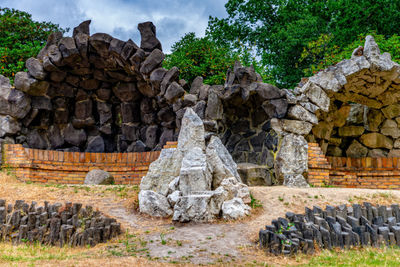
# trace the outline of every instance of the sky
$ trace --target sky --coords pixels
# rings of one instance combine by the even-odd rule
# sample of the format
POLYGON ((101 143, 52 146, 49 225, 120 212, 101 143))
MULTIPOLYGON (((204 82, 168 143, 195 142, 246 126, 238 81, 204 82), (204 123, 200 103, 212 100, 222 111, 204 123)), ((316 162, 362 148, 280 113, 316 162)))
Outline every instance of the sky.
POLYGON ((172 45, 177 41, 186 33, 191 32, 195 32, 198 37, 204 36, 208 21, 208 17, 211 16, 222 18, 227 16, 224 5, 228 0, 132 0, 0 0, 0 7, 6 7, 21 10, 32 14, 32 18, 37 21, 48 21, 58 24, 63 28, 69 27, 70 31, 66 35, 72 35, 72 29, 84 20, 91 19, 92 21, 90 26, 91 34, 98 32, 108 33, 114 37, 126 41, 130 38, 140 46, 140 35, 136 25, 141 22, 151 21, 156 25, 157 37, 162 43, 164 52, 169 53, 172 45))

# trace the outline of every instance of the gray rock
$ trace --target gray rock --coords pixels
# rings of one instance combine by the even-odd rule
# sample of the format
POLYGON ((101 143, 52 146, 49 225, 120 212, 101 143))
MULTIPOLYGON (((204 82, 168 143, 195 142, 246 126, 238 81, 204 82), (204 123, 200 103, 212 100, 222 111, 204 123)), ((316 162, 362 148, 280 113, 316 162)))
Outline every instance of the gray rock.
POLYGON ((210 140, 206 149, 207 160, 212 174, 214 178, 212 184, 212 188, 216 188, 219 186, 223 179, 230 177, 234 177, 239 182, 241 182, 241 179, 237 170, 237 164, 233 160, 231 156, 219 138, 213 135, 210 140))
POLYGON ((0 137, 2 137, 7 134, 15 134, 21 130, 21 126, 19 122, 14 118, 8 115, 0 115, 0 137))
POLYGON ((139 209, 141 213, 143 213, 156 217, 168 217, 172 215, 173 213, 167 198, 165 196, 150 190, 141 190, 139 194, 139 209))
POLYGON ((179 199, 182 195, 182 192, 177 190, 175 191, 174 191, 170 194, 169 194, 167 198, 169 203, 172 206, 170 207, 174 207, 174 206, 179 199))
POLYGON ((308 144, 304 137, 299 135, 293 134, 289 134, 284 136, 281 142, 281 147, 276 156, 275 165, 274 164, 276 176, 280 182, 285 182, 285 178, 299 178, 301 181, 300 176, 308 170, 308 144))
POLYGON ((307 135, 312 129, 312 124, 308 122, 296 120, 289 120, 283 119, 279 121, 283 130, 288 132, 303 135, 307 135))
POLYGON ((145 51, 150 52, 156 49, 162 50, 162 46, 160 42, 156 37, 156 28, 152 22, 146 22, 142 23, 138 23, 138 30, 140 31, 141 39, 141 43, 140 48, 144 50, 145 51))
POLYGON ((30 76, 29 75, 28 73, 24 72, 18 72, 15 76, 14 84, 16 89, 20 90, 28 94, 28 95, 37 96, 42 96, 46 94, 49 87, 49 83, 45 81, 39 81, 30 76))
POLYGON ((114 184, 114 180, 113 176, 109 173, 103 170, 98 169, 94 169, 90 171, 89 171, 86 176, 84 182, 84 184, 95 185, 105 185, 114 184))
POLYGON ((268 167, 256 164, 248 163, 240 163, 238 164, 238 168, 237 170, 243 182, 249 186, 271 186, 273 183, 271 172, 272 172, 268 167))
POLYGON ((288 111, 288 117, 297 120, 309 122, 313 124, 317 124, 318 123, 318 119, 315 115, 304 108, 300 105, 297 105, 290 107, 288 111))
POLYGON ((182 119, 181 128, 178 139, 178 150, 184 153, 189 149, 195 147, 199 147, 203 152, 205 149, 205 142, 204 138, 205 132, 203 123, 199 116, 190 108, 187 108, 182 119))
POLYGON ((205 113, 205 118, 213 120, 219 120, 223 118, 223 106, 217 92, 212 88, 209 92, 207 104, 207 107, 205 113))
POLYGON ((161 94, 162 95, 164 95, 168 87, 172 82, 177 80, 179 75, 179 70, 177 67, 173 67, 169 70, 168 70, 163 79, 160 86, 161 94))
POLYGON ((199 77, 196 77, 193 81, 191 85, 190 92, 190 94, 193 94, 199 96, 201 86, 203 86, 203 78, 201 76, 197 76, 199 77))
POLYGON ((166 91, 164 96, 168 103, 172 104, 174 102, 179 98, 183 96, 185 92, 183 88, 176 82, 172 82, 168 87, 166 91))
POLYGON ((244 217, 250 214, 250 207, 243 203, 242 199, 240 198, 235 198, 228 201, 225 201, 222 205, 222 215, 224 219, 229 220, 236 220, 236 219, 244 217))
POLYGON ((30 131, 27 136, 27 142, 29 146, 29 147, 39 149, 47 149, 48 147, 47 141, 43 135, 44 134, 40 134, 37 129, 33 129, 35 130, 30 131))
POLYGON ((285 174, 283 178, 284 178, 284 182, 283 184, 288 187, 309 187, 309 186, 304 177, 302 174, 285 174))
POLYGON ((85 151, 88 152, 94 152, 101 153, 105 152, 105 146, 103 138, 100 136, 92 136, 88 138, 88 142, 87 147, 85 151))
POLYGON ((27 68, 30 75, 39 80, 41 80, 45 79, 46 75, 46 72, 44 71, 42 63, 39 60, 32 57, 26 61, 26 68, 27 68))
POLYGON ((149 169, 146 175, 142 178, 140 186, 140 190, 151 190, 156 192, 162 195, 167 196, 169 189, 168 187, 170 182, 175 179, 179 175, 180 171, 182 158, 182 154, 178 150, 174 148, 171 148, 162 150, 158 159, 150 164, 149 169))
POLYGON ((212 213, 209 207, 212 202, 212 192, 203 192, 195 195, 183 196, 179 198, 174 207, 173 221, 186 222, 192 221, 195 222, 208 222, 212 221, 216 218, 216 214, 212 213))
POLYGON ((254 90, 257 92, 258 96, 265 100, 268 100, 280 98, 283 96, 283 92, 280 89, 273 85, 265 83, 261 83, 255 82, 250 85, 250 90, 254 90))
POLYGON ((68 125, 64 130, 63 134, 65 141, 72 145, 77 146, 79 146, 83 145, 86 141, 87 136, 86 135, 85 131, 82 129, 78 130, 73 127, 72 124, 68 124, 68 125))
POLYGON ((145 74, 149 74, 155 69, 159 66, 160 66, 165 57, 164 53, 162 51, 158 49, 154 49, 146 59, 141 65, 140 70, 141 73, 145 74))
POLYGON ((179 189, 184 196, 191 194, 192 191, 205 191, 211 189, 212 177, 207 165, 206 156, 203 151, 200 147, 192 147, 185 150, 183 158, 179 175, 180 178, 179 183, 179 189))

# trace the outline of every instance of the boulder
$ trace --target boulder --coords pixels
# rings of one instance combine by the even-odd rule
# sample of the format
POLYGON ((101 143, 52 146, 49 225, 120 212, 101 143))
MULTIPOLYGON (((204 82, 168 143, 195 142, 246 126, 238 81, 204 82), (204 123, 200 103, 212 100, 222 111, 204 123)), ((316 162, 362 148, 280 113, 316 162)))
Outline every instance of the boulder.
POLYGON ((140 72, 144 74, 149 74, 155 69, 159 66, 160 66, 165 57, 164 53, 160 50, 158 49, 154 49, 156 50, 153 50, 143 63, 142 63, 140 68, 140 72))
POLYGON ((180 178, 179 183, 179 190, 182 192, 183 196, 190 195, 192 191, 205 191, 211 188, 212 181, 212 177, 209 169, 207 165, 206 156, 203 151, 200 147, 192 147, 185 150, 183 158, 179 175, 180 178))
POLYGON ((181 128, 178 139, 178 150, 184 153, 189 149, 196 147, 200 148, 203 152, 205 149, 205 145, 204 134, 205 136, 204 126, 202 121, 196 113, 191 108, 187 108, 182 119, 181 128))
POLYGON ((271 172, 273 171, 268 168, 268 167, 261 165, 250 163, 240 163, 238 164, 238 168, 237 170, 243 182, 249 186, 271 186, 273 183, 271 172))
POLYGON ((387 155, 387 157, 391 158, 392 157, 400 158, 400 149, 392 149, 392 151, 391 149, 387 155))
POLYGON ((109 173, 103 170, 98 169, 94 169, 90 171, 89 171, 86 176, 84 182, 84 184, 93 185, 107 185, 114 184, 114 180, 113 176, 109 173))
POLYGON ((68 124, 66 128, 64 130, 63 134, 65 141, 72 145, 76 146, 80 146, 84 144, 86 141, 87 136, 86 135, 85 131, 82 129, 78 130, 73 127, 72 124, 68 124))
POLYGON ((309 186, 304 177, 302 174, 285 174, 283 178, 284 182, 283 184, 288 187, 309 187, 309 186))
POLYGON ((181 164, 182 158, 182 154, 175 148, 171 148, 162 150, 158 159, 150 164, 149 169, 146 175, 142 178, 140 186, 140 190, 151 190, 156 192, 162 195, 167 196, 168 192, 168 187, 169 183, 177 177, 180 173, 181 164))
POLYGON ((283 130, 288 132, 297 134, 306 135, 312 130, 312 124, 308 122, 296 120, 291 120, 283 119, 279 122, 281 122, 281 126, 283 130))
POLYGON ((103 138, 100 136, 92 136, 88 138, 88 143, 85 152, 94 152, 101 153, 105 152, 105 146, 103 138))
POLYGON ((167 199, 169 203, 172 206, 170 207, 174 207, 176 203, 182 195, 182 192, 178 190, 173 191, 171 194, 168 195, 167 199))
POLYGON ((46 75, 46 73, 44 70, 43 65, 38 59, 31 57, 26 62, 26 68, 27 68, 30 75, 39 80, 41 80, 45 79, 46 75))
POLYGON ((213 213, 210 208, 210 205, 212 205, 212 196, 213 196, 212 192, 199 192, 195 194, 180 197, 174 206, 173 221, 186 222, 192 221, 195 222, 209 222, 214 220, 218 214, 213 213))
POLYGON ((213 120, 221 120, 223 117, 223 106, 221 101, 216 90, 212 89, 209 92, 208 96, 207 107, 205 113, 205 118, 213 120))
POLYGON ((8 78, 3 77, 5 76, 0 75, 0 114, 9 115, 15 118, 20 119, 24 118, 29 112, 31 108, 31 98, 19 90, 15 89, 11 89, 11 86, 8 78))
POLYGON ((290 107, 288 111, 288 117, 293 119, 298 120, 309 122, 313 124, 317 124, 318 123, 318 119, 315 115, 304 108, 300 105, 297 105, 290 107))
POLYGON ((28 73, 24 72, 18 72, 15 76, 14 84, 16 89, 20 90, 28 94, 28 95, 37 96, 42 96, 46 94, 49 87, 49 83, 46 81, 39 81, 30 76, 28 73))
POLYGON ((308 144, 304 137, 299 135, 293 134, 288 134, 283 137, 281 143, 281 147, 276 156, 275 165, 275 172, 279 181, 281 181, 285 184, 298 185, 302 186, 306 184, 304 178, 302 174, 306 172, 308 168, 308 144), (290 179, 290 183, 286 182, 286 178, 290 179), (298 181, 293 181, 294 179, 298 179, 298 181))
POLYGON ((240 198, 233 198, 232 200, 226 201, 222 204, 222 217, 226 220, 234 220, 245 217, 246 216, 250 214, 250 207, 243 203, 243 200, 240 198))
POLYGON ((379 133, 369 133, 362 135, 360 138, 361 143, 370 148, 381 148, 392 149, 393 145, 393 141, 389 138, 379 133))
POLYGON ((308 89, 305 93, 305 95, 309 98, 311 102, 318 106, 322 111, 328 112, 329 110, 330 103, 330 99, 329 97, 322 88, 312 83, 310 83, 310 85, 308 89))
POLYGON ((170 84, 178 79, 179 75, 179 69, 176 67, 172 67, 172 68, 168 70, 163 79, 160 86, 160 94, 163 95, 165 94, 167 89, 170 84))
POLYGON ((139 209, 141 213, 143 213, 156 217, 167 217, 172 216, 173 212, 166 196, 163 195, 150 190, 141 190, 139 193, 139 209))
POLYGON ((279 98, 283 97, 283 92, 277 87, 273 85, 265 83, 253 82, 250 86, 249 90, 252 91, 254 90, 261 99, 266 100, 276 99, 279 98))
POLYGON ((348 157, 357 158, 366 157, 368 153, 368 148, 367 148, 359 143, 357 140, 353 140, 353 141, 346 151, 347 158, 348 157))
POLYGON ((193 81, 191 85, 190 92, 190 94, 195 94, 193 95, 199 96, 201 86, 203 86, 203 78, 201 76, 197 76, 199 77, 196 77, 193 81))
POLYGON ((367 114, 368 126, 370 131, 379 131, 379 127, 383 120, 384 120, 384 116, 380 110, 373 109, 369 109, 368 113, 367 114))
POLYGON ((381 149, 373 149, 368 152, 368 157, 375 158, 384 158, 388 157, 388 153, 385 151, 381 149))
POLYGON ((263 102, 262 107, 267 115, 271 118, 281 118, 285 117, 288 107, 288 103, 286 99, 273 99, 271 100, 267 100, 263 102))
POLYGON ((344 137, 354 137, 361 136, 364 132, 365 130, 363 126, 342 126, 344 127, 340 127, 338 132, 339 136, 344 137))
POLYGON ((166 91, 164 96, 168 103, 172 104, 173 103, 179 98, 183 96, 185 92, 183 88, 176 82, 172 82, 168 87, 166 91))
POLYGON ((389 136, 396 139, 396 138, 400 137, 400 130, 396 121, 388 119, 386 120, 385 120, 381 127, 381 128, 380 132, 384 135, 389 136))
POLYGON ((48 147, 47 140, 46 140, 44 135, 40 133, 39 133, 37 129, 34 129, 27 134, 27 143, 29 146, 29 147, 37 149, 47 149, 48 147))
POLYGON ((7 134, 15 134, 21 130, 21 124, 14 118, 8 115, 0 115, 0 137, 2 137, 6 135, 7 134))
POLYGON ((229 177, 224 179, 223 179, 220 185, 224 190, 225 200, 231 199, 237 197, 242 199, 245 204, 249 204, 251 201, 250 192, 248 186, 240 182, 234 177, 229 177))
POLYGON ((228 151, 222 143, 220 139, 216 136, 212 136, 207 146, 206 150, 207 160, 208 160, 212 175, 214 177, 212 185, 212 188, 216 188, 219 186, 223 179, 230 177, 234 177, 238 182, 242 182, 240 176, 237 170, 237 165, 232 158, 228 151))
POLYGON ((146 22, 142 23, 138 23, 138 29, 140 33, 141 37, 141 43, 140 48, 147 52, 150 52, 156 49, 162 50, 162 46, 160 42, 156 37, 156 29, 155 25, 151 22, 146 22))
POLYGON ((396 117, 400 116, 400 104, 393 104, 386 107, 381 110, 386 118, 391 119, 395 117, 396 117))

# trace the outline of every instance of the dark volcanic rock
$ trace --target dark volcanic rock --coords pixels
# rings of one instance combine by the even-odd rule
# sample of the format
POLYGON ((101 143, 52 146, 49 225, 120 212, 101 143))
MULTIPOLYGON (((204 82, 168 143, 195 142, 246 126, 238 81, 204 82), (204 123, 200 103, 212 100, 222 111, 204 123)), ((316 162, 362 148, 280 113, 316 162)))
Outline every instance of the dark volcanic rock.
POLYGON ((162 50, 162 47, 160 42, 156 37, 156 28, 152 22, 145 22, 143 23, 139 23, 138 26, 138 30, 140 31, 141 39, 141 43, 140 47, 145 51, 150 52, 156 49, 162 50))

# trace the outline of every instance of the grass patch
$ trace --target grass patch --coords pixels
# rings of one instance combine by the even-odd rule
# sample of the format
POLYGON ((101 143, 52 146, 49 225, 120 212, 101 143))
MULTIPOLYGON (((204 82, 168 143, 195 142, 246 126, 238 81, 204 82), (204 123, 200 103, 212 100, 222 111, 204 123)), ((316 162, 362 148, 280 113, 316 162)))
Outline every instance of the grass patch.
POLYGON ((252 209, 261 208, 262 206, 262 205, 261 201, 258 200, 254 198, 252 194, 250 192, 250 200, 251 198, 250 206, 252 209))
MULTIPOLYGON (((383 248, 356 248, 348 250, 332 250, 334 251, 324 250, 318 255, 313 256, 308 263, 300 266, 368 266, 399 266, 400 258, 400 248, 389 248, 385 247, 383 248)), ((296 257, 299 261, 305 255, 300 255, 296 257)))
POLYGON ((61 260, 76 259, 80 258, 85 258, 89 257, 87 250, 80 248, 61 248, 53 246, 47 246, 36 243, 30 244, 22 244, 17 246, 15 245, 5 243, 0 245, 0 263, 5 264, 11 264, 21 262, 29 262, 33 263, 38 261, 61 260))

